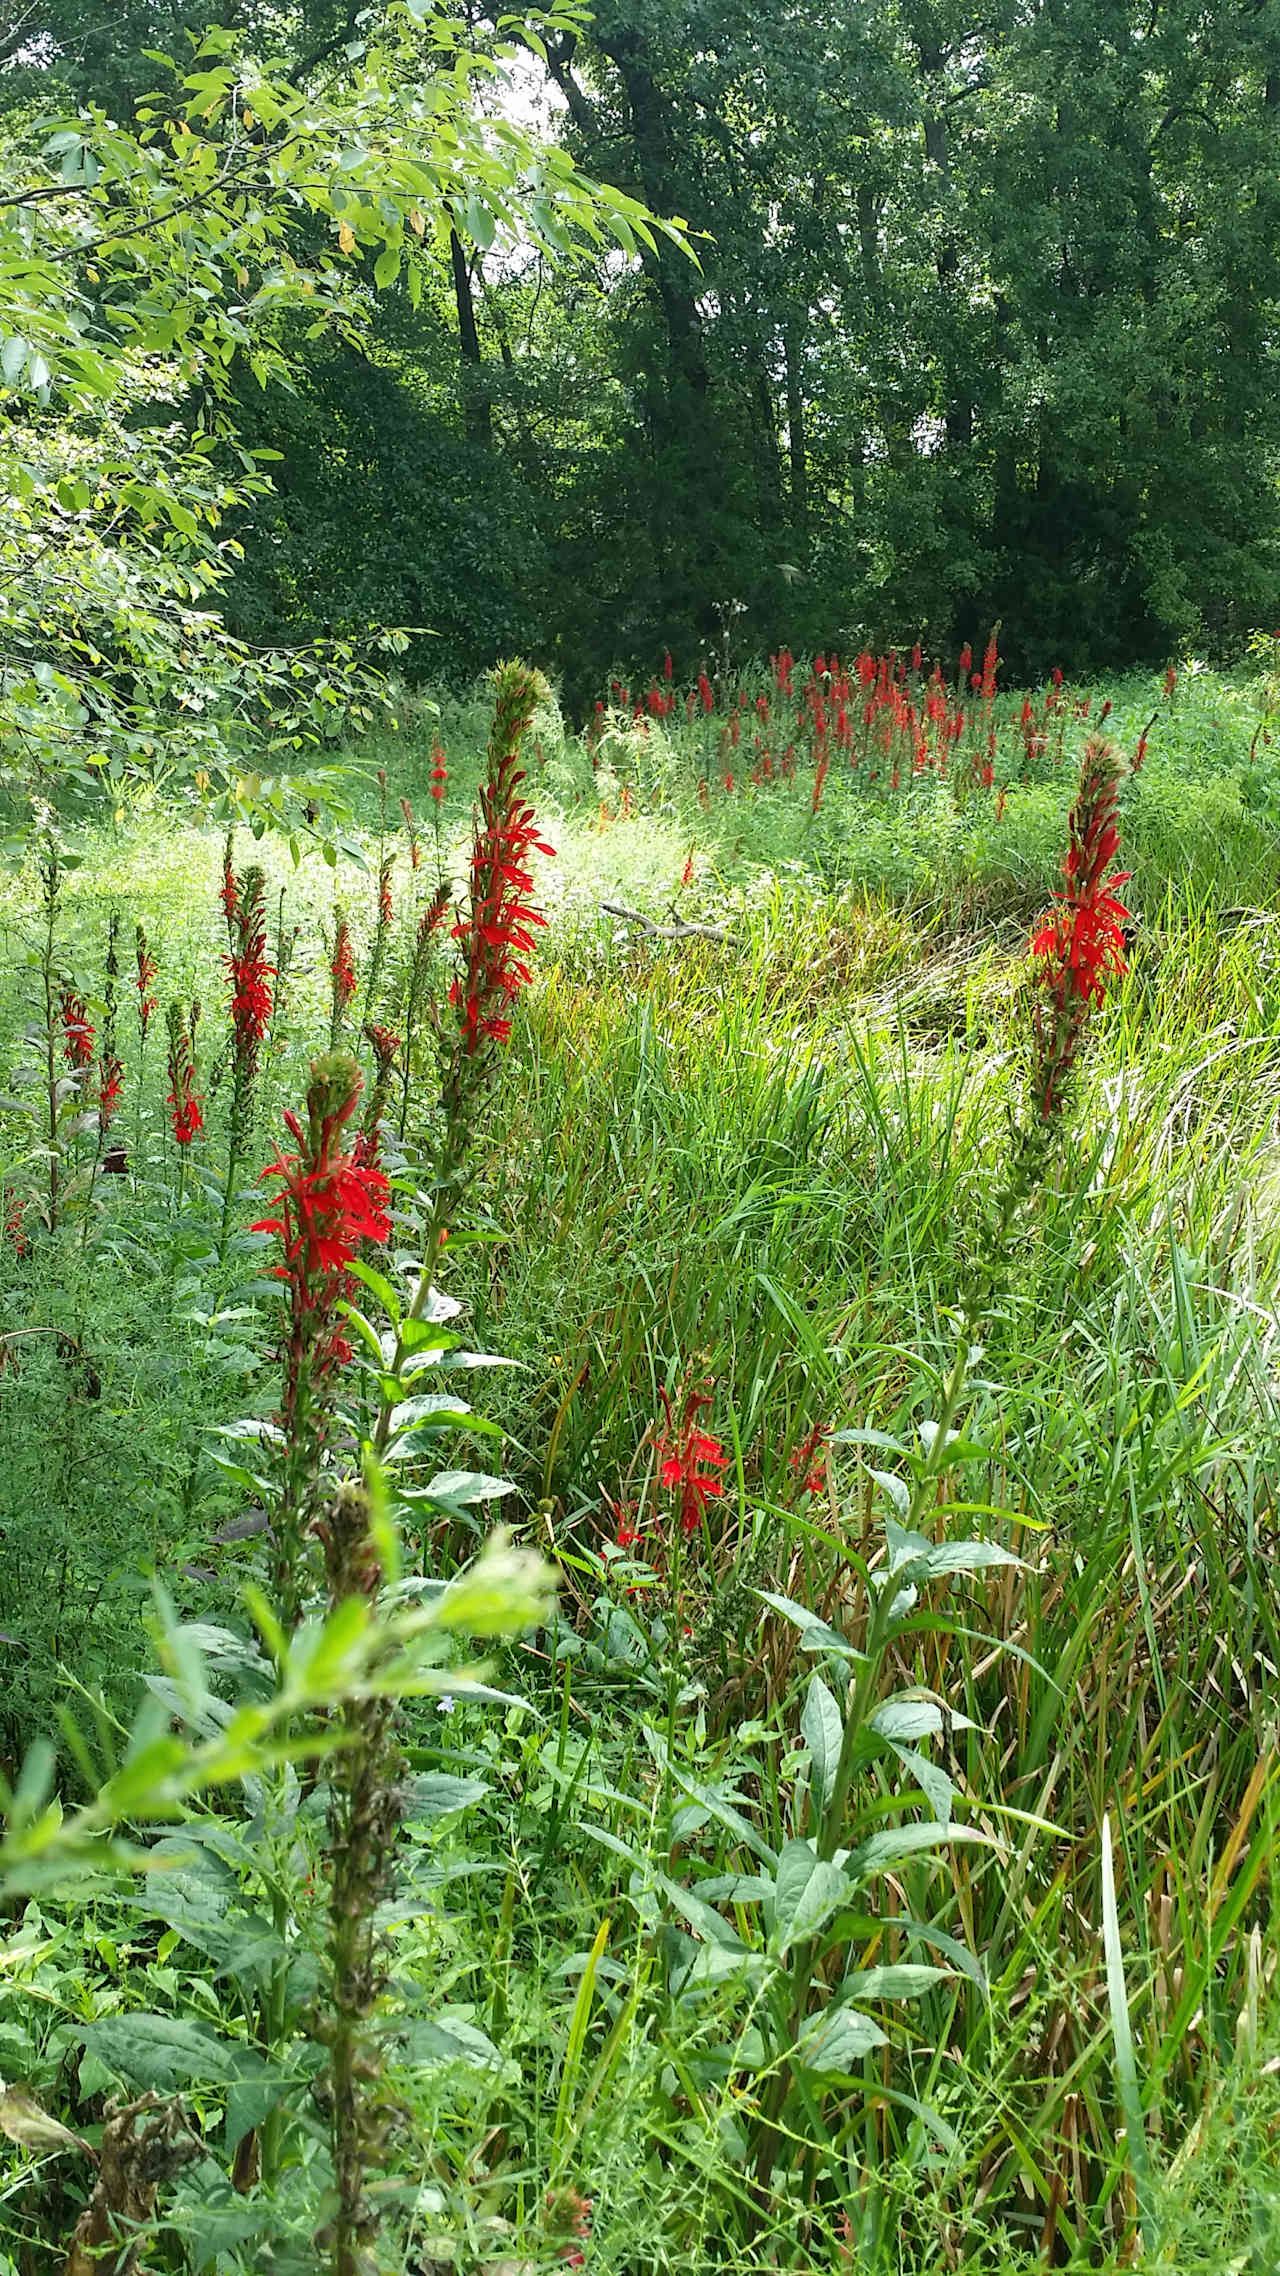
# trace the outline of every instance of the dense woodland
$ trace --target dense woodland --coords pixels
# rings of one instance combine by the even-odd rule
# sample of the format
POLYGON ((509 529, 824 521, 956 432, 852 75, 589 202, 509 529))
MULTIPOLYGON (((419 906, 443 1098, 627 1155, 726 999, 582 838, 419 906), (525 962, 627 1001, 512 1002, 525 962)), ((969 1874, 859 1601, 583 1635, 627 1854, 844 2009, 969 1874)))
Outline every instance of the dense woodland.
MULTIPOLYGON (((635 261, 587 245, 573 261, 503 242, 475 204, 384 291, 361 337, 298 341, 295 390, 237 381, 241 436, 280 452, 270 507, 253 515, 226 606, 233 626, 254 643, 385 624, 423 627, 415 670, 459 682, 516 645, 557 669, 578 705, 612 664, 672 651, 690 666, 731 620, 743 651, 861 637, 956 648, 998 621, 1014 673, 1081 672, 1155 659, 1188 639, 1228 655, 1280 605, 1274 466, 1280 436, 1274 329, 1279 257, 1280 20, 1272 0, 987 0, 850 0, 846 6, 602 0, 589 23, 553 31, 517 78, 519 106, 547 98, 549 122, 585 171, 688 223, 698 265, 664 241, 635 261)), ((126 0, 86 28, 83 8, 41 0, 10 31, 5 107, 96 104, 125 119, 202 10, 126 0)), ((253 5, 223 11, 253 52, 280 57, 295 84, 338 94, 376 27, 378 8, 253 5)), ((467 6, 466 35, 484 41, 485 12, 467 6)))

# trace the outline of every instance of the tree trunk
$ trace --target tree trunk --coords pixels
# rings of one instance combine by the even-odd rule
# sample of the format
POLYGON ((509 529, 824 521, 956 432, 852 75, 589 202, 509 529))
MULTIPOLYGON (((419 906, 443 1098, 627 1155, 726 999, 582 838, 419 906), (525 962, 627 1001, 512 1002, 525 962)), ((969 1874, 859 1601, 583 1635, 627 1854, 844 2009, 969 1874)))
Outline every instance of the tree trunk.
POLYGON ((807 429, 803 366, 804 334, 800 325, 793 320, 787 324, 785 337, 786 377, 791 526, 798 547, 806 550, 808 541, 809 507, 807 471, 807 429))
POLYGON ((483 362, 476 319, 471 273, 466 253, 456 229, 450 228, 450 253, 458 323, 460 355, 459 391, 464 430, 468 440, 489 447, 493 439, 491 402, 483 371, 483 362))

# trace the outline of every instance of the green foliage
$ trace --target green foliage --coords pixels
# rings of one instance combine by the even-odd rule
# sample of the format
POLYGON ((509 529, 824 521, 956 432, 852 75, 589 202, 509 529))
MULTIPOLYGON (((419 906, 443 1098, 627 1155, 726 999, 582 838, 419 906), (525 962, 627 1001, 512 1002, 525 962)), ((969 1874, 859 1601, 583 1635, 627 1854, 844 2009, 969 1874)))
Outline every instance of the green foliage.
MULTIPOLYGON (((549 258, 571 259, 585 244, 681 242, 679 231, 618 192, 589 184, 562 154, 511 121, 486 121, 476 92, 511 51, 509 39, 474 45, 443 8, 392 4, 375 28, 348 39, 338 80, 299 77, 232 29, 209 30, 179 64, 150 53, 164 84, 120 124, 97 102, 34 134, 21 112, 4 122, 13 187, 0 208, 0 387, 9 406, 3 467, 3 756, 11 789, 102 771, 114 786, 136 773, 278 772, 325 731, 367 724, 380 684, 368 651, 404 649, 404 635, 351 628, 335 642, 264 651, 230 635, 218 607, 239 545, 225 525, 264 496, 264 459, 237 442, 232 378, 287 386, 307 339, 331 329, 359 338, 372 296, 401 278, 414 306, 431 265, 461 233, 479 245, 517 237, 549 258)), ((519 23, 526 40, 577 21, 572 11, 519 23)))
MULTIPOLYGON (((1060 846, 1072 759, 997 821, 989 798, 964 807, 966 857, 913 884, 919 807, 852 793, 808 834, 803 782, 700 810, 678 748, 635 737, 634 812, 601 828, 588 764, 544 701, 529 740, 539 813, 560 785, 551 952, 510 1059, 475 1202, 487 1238, 456 1246, 447 1274, 460 1314, 411 1322, 412 1260, 362 1270, 345 1429, 367 1438, 394 1392, 389 1442, 446 1425, 461 1362, 488 1348, 519 1362, 480 1377, 493 1434, 398 1463, 411 1562, 442 1571, 498 1505, 560 1562, 560 1608, 477 1683, 458 1656, 499 1610, 454 1593, 449 1641, 434 1581, 391 1590, 409 1790, 403 1876, 383 1907, 394 1975, 380 2081, 396 2144, 383 2197, 387 2264, 522 2257, 553 2269, 584 2219, 604 2268, 840 2267, 851 2244, 871 2269, 1009 2276, 1038 2266, 1119 2267, 1134 2248, 1134 2094, 1148 2135, 1150 2260, 1171 2270, 1270 2265, 1274 2015, 1267 1970, 1276 1833, 1268 1670, 1274 1663, 1274 1292, 1280 1253, 1271 1097, 1280 994, 1267 917, 1240 914, 1247 880, 1275 874, 1266 746, 1248 758, 1259 688, 1191 677, 1124 798, 1124 837, 1142 881, 1132 976, 1098 1024, 1082 1069, 1077 1136, 1015 1244, 1011 1282, 970 1365, 962 1440, 937 1429, 975 1228, 1001 1174, 1018 1061, 1020 944, 1060 846), (673 1564, 653 1434, 690 1365, 715 1387, 706 1422, 730 1451, 726 1493, 673 1564), (661 941, 601 918, 613 897, 662 915, 678 890, 680 912, 732 936, 661 941), (899 905, 822 879, 836 857, 902 876, 899 905), (1131 2053, 1116 2071, 1121 1977, 1131 2053)), ((180 2269, 308 2265, 330 2157, 310 2016, 326 1972, 325 1771, 308 1705, 366 1699, 387 1631, 306 1625, 276 1687, 271 1628, 245 1617, 258 1542, 212 1539, 249 1502, 262 1448, 215 1425, 272 1411, 260 1243, 236 1227, 218 1280, 219 1185, 191 1173, 177 1218, 157 1056, 143 1083, 138 1197, 67 1174, 63 1247, 6 1259, 0 1416, 9 1454, 4 1625, 23 1647, 9 1759, 42 1727, 61 1736, 62 1819, 45 1807, 49 1757, 33 1756, 6 1864, 18 1896, 0 1987, 6 2246, 18 2265, 68 2240, 109 2095, 178 2094, 197 2151, 163 2183, 153 2257, 180 2269), (35 1560, 52 1527, 70 1579, 58 1674, 35 1560), (140 1699, 129 1616, 163 1582, 140 1699), (100 1397, 52 1339, 23 1329, 67 1324, 100 1374, 100 1397), (145 1852, 107 1879, 105 1841, 145 1852), (255 2133, 271 2171, 245 2190, 243 2182, 255 2133)), ((59 954, 74 973, 93 969, 111 907, 137 908, 174 986, 215 999, 221 833, 141 813, 122 832, 87 831, 64 882, 59 954)), ((380 793, 339 872, 264 841, 269 907, 286 881, 303 922, 282 1033, 264 1051, 260 1136, 328 1018, 328 961, 312 945, 339 889, 362 971, 374 929, 380 793)), ((483 707, 448 702, 369 751, 425 812, 429 741, 443 730, 453 801, 477 778, 483 707)), ((1149 689, 1112 691, 1122 734, 1151 715, 1149 689)), ((24 1176, 23 1119, 9 1107, 9 1184, 24 1176)), ((7 921, 31 913, 33 870, 9 884, 7 921)), ((412 874, 400 853, 395 906, 409 924, 412 874)), ((138 1078, 136 1035, 121 1021, 127 1087, 138 1078)))

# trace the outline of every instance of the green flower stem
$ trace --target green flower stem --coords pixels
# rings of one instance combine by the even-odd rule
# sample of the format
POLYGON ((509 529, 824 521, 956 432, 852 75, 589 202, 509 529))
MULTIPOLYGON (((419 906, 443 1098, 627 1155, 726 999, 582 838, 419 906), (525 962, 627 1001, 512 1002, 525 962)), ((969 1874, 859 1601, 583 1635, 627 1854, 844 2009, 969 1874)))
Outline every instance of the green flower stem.
MULTIPOLYGON (((897 1594, 892 1575, 887 1572, 876 1594, 862 1662, 850 1691, 834 1783, 817 1838, 817 1859, 830 1862, 840 1844, 862 1734, 872 1708, 897 1594)), ((811 1979, 819 1945, 816 1936, 796 1945, 787 1963, 793 1986, 790 2014, 766 2102, 755 2164, 756 2189, 763 2207, 769 2191, 780 2138, 780 2119, 792 2082, 793 2068, 788 2051, 801 2037, 808 2010, 811 1979)), ((973 1311, 966 1305, 957 1350, 946 1381, 935 1433, 912 1490, 905 1519, 907 1530, 917 1530, 925 1520, 932 1492, 944 1467, 951 1430, 965 1392, 973 1326, 973 1311)))

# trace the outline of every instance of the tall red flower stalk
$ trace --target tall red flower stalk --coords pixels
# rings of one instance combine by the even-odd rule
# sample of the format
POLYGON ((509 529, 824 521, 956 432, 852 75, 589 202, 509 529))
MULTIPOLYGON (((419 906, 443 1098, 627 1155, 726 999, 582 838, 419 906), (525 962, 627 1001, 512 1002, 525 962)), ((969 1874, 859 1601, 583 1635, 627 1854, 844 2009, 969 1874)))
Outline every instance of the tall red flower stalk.
POLYGON ((401 1049, 401 1038, 383 1024, 367 1023, 363 1032, 374 1053, 375 1073, 358 1143, 363 1161, 376 1166, 381 1160, 381 1128, 385 1115, 397 1058, 401 1049))
POLYGON ((357 978, 348 923, 341 906, 335 908, 335 925, 331 963, 331 1013, 330 1048, 336 1048, 345 1015, 357 989, 357 978))
POLYGON ((234 950, 239 891, 234 865, 234 832, 228 829, 223 856, 222 880, 219 895, 227 928, 230 947, 234 950))
POLYGON ((233 1063, 238 1081, 242 1077, 247 1095, 256 1079, 261 1051, 272 1018, 274 967, 268 958, 264 875, 255 865, 239 881, 232 930, 232 948, 225 960, 229 983, 233 1063))
POLYGON ((1123 928, 1131 914, 1117 896, 1131 873, 1109 870, 1119 845, 1118 808, 1119 759, 1111 743, 1092 735, 1084 748, 1078 797, 1069 817, 1069 846, 1062 872, 1066 887, 1030 944, 1038 982, 1033 1017, 1035 1060, 1032 1081, 1033 1109, 1041 1121, 1048 1121, 1061 1106, 1064 1083, 1075 1061, 1090 1006, 1102 1004, 1111 984, 1126 971, 1123 928))
POLYGON ((118 1055, 116 1033, 117 1011, 117 986, 119 974, 118 941, 121 920, 117 911, 109 917, 107 949, 105 963, 104 1013, 99 1063, 99 1135, 105 1135, 118 1108, 123 1088, 123 1065, 118 1055))
POLYGON ((150 1021, 158 1007, 154 986, 158 971, 157 960, 151 952, 143 926, 138 923, 135 936, 136 982, 141 1040, 144 1049, 150 1021))
POLYGON ((692 1387, 686 1392, 678 1418, 668 1391, 660 1391, 667 1428, 655 1440, 660 1466, 660 1483, 675 1495, 682 1532, 689 1537, 699 1529, 707 1500, 723 1494, 723 1482, 717 1474, 729 1461, 720 1441, 701 1429, 698 1420, 701 1410, 711 1404, 710 1394, 692 1387))
POLYGON ((532 876, 526 865, 531 852, 554 853, 537 835, 532 807, 520 797, 519 746, 530 724, 538 690, 534 674, 514 663, 500 669, 486 778, 480 793, 480 813, 473 840, 467 903, 451 937, 461 944, 461 969, 451 986, 449 1000, 457 1012, 462 1048, 452 1085, 457 1096, 471 1088, 463 1070, 492 1044, 506 1042, 510 1032, 509 1009, 531 977, 525 958, 534 950, 534 929, 547 921, 531 904, 532 876))
POLYGON ((253 1229, 277 1236, 283 1260, 275 1269, 286 1291, 282 1326, 281 1473, 273 1524, 277 1610, 287 1632, 296 1627, 302 1604, 304 1546, 318 1509, 322 1459, 332 1424, 336 1377, 351 1355, 342 1308, 350 1290, 349 1268, 364 1241, 384 1243, 390 1230, 389 1187, 380 1169, 358 1161, 347 1132, 361 1092, 360 1072, 349 1052, 333 1052, 312 1063, 304 1118, 289 1109, 283 1118, 298 1151, 278 1154, 258 1181, 271 1186, 270 1211, 253 1229))
POLYGON ((121 915, 114 909, 107 922, 107 977, 102 993, 102 1044, 98 1053, 98 1152, 102 1152, 102 1140, 112 1126, 125 1084, 125 1071, 116 1047, 116 986, 121 975, 121 961, 115 944, 121 936, 121 915))
MULTIPOLYGON (((448 993, 455 1024, 445 1046, 441 1101, 444 1127, 435 1165, 434 1194, 417 1291, 400 1328, 390 1373, 395 1376, 409 1347, 404 1340, 429 1296, 433 1270, 447 1223, 465 1183, 471 1138, 503 1044, 510 1033, 510 1009, 531 975, 526 959, 545 920, 532 906, 533 878, 527 864, 533 852, 554 852, 537 836, 532 808, 521 796, 520 749, 544 686, 538 675, 516 660, 499 666, 494 676, 495 698, 485 774, 475 820, 466 900, 450 935, 458 945, 458 970, 448 993)), ((384 1451, 391 1427, 392 1405, 384 1404, 374 1435, 375 1452, 384 1451)), ((444 888, 433 906, 444 907, 444 888)))
POLYGON ((64 1058, 77 1073, 87 1070, 93 1063, 95 1040, 95 1028, 89 1017, 85 1000, 70 984, 64 984, 60 990, 59 1001, 63 1032, 64 1058))
POLYGON ((255 1088, 261 1053, 272 1015, 274 967, 268 960, 265 879, 261 868, 254 865, 238 880, 232 875, 233 892, 229 925, 231 947, 225 959, 230 997, 232 1083, 228 1156, 223 1203, 220 1255, 226 1252, 238 1165, 252 1128, 255 1088))
POLYGON ((169 1091, 167 1100, 174 1138, 180 1150, 180 1161, 190 1143, 203 1131, 203 1101, 196 1091, 196 1069, 191 1028, 179 1002, 169 1005, 167 1020, 169 1042, 168 1057, 169 1091))

